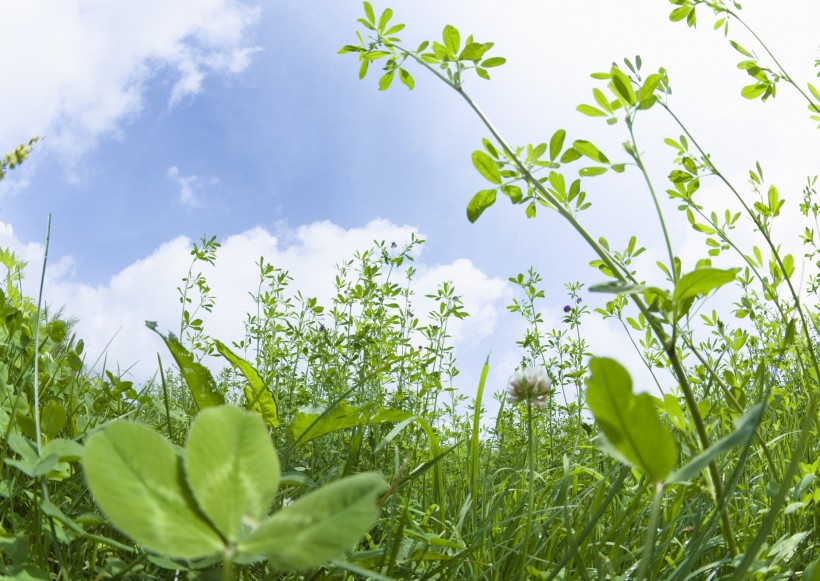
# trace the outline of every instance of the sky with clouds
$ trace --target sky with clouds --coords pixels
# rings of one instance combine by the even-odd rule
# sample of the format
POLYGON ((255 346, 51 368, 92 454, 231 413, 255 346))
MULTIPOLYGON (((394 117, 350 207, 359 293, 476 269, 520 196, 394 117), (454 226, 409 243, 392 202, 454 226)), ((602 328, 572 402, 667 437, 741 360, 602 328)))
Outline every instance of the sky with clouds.
MULTIPOLYGON (((523 331, 522 321, 505 309, 516 293, 506 279, 534 266, 544 277, 546 324, 561 324, 565 281, 601 282, 587 264, 594 256, 557 216, 542 212, 533 220, 502 200, 473 225, 465 217, 466 202, 484 185, 469 160, 486 131, 457 96, 432 77, 414 69, 416 89, 410 92, 400 85, 380 94, 375 75, 359 82, 355 57, 335 54, 342 45, 353 42, 360 2, 195 0, 103 2, 99 0, 9 0, 0 6, 0 50, 5 57, 0 102, 0 151, 7 152, 35 135, 41 137, 30 160, 0 183, 0 242, 32 262, 25 291, 35 294, 47 213, 53 214, 46 299, 80 319, 78 330, 94 355, 108 346, 108 358, 142 379, 150 375, 160 343, 142 322, 155 319, 164 330, 178 327, 177 287, 190 261, 191 244, 207 233, 223 242, 216 268, 207 273, 218 299, 208 332, 227 341, 239 339, 248 290, 256 288, 255 262, 260 255, 294 275, 294 288, 328 301, 334 265, 377 240, 405 242, 413 231, 427 240, 416 260, 419 295, 451 279, 473 315, 452 330, 462 369, 459 390, 473 394, 481 361, 492 350, 494 390, 499 391, 518 358, 513 344, 523 331)), ((439 36, 444 23, 496 44, 494 52, 509 59, 490 82, 471 79, 465 87, 512 143, 542 142, 560 128, 595 143, 612 158, 619 159, 624 128, 581 116, 574 106, 591 100, 592 72, 607 69, 612 61, 641 54, 645 70, 667 67, 673 89, 671 105, 730 176, 743 186, 748 169, 758 160, 788 201, 784 230, 790 235, 805 178, 820 169, 818 134, 799 99, 784 86, 773 103, 747 102, 738 96, 748 77, 735 66, 740 57, 711 26, 712 16, 703 10, 697 31, 668 21, 671 4, 658 0, 560 2, 523 0, 501 4, 487 0, 397 0, 391 4, 409 46, 439 36)), ((592 207, 583 218, 590 230, 621 248, 633 233, 650 249, 639 262, 644 278, 657 277, 654 261, 664 257, 649 198, 636 171, 584 181, 592 207)), ((808 81, 817 75, 820 5, 812 0, 745 1, 743 15, 797 80, 808 81)), ((640 117, 636 130, 654 179, 663 184, 673 155, 662 138, 680 134, 659 110, 640 117)), ((585 328, 594 353, 619 357, 638 378, 642 373, 618 328, 591 317, 585 328)), ((690 269, 703 252, 703 243, 677 215, 670 224, 676 250, 690 269)), ((723 208, 725 192, 704 182, 702 203, 723 208)), ((757 49, 738 26, 730 37, 757 49)), ((583 294, 587 305, 600 305, 603 297, 583 294)))

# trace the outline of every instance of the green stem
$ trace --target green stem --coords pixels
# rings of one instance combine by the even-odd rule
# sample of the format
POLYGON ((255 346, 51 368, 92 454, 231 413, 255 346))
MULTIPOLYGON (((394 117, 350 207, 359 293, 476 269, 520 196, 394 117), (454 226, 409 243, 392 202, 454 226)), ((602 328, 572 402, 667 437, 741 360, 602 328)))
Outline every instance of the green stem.
POLYGON ((659 481, 654 484, 654 491, 649 521, 647 530, 647 534, 640 566, 636 579, 651 579, 651 567, 652 556, 654 552, 655 538, 659 521, 664 488, 663 483, 659 481))
POLYGON ((633 150, 633 157, 639 169, 650 192, 662 231, 670 263, 669 264, 670 270, 672 274, 672 283, 677 283, 678 277, 678 271, 675 265, 674 254, 672 249, 670 237, 668 231, 660 204, 650 178, 641 159, 633 130, 632 121, 628 116, 626 122, 633 150))
POLYGON ((519 579, 524 579, 526 574, 526 569, 529 559, 529 543, 532 527, 534 508, 534 451, 533 440, 534 436, 532 416, 532 402, 527 402, 528 447, 528 488, 527 492, 528 500, 527 514, 522 552, 519 571, 519 579))

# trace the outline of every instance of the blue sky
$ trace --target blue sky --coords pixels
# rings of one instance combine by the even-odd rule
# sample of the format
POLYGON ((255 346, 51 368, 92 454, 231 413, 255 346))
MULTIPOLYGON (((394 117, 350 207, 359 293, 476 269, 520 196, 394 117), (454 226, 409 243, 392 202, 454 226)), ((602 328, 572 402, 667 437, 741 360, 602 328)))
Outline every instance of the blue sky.
MULTIPOLYGON (((543 274, 548 295, 543 315, 549 324, 561 321, 565 281, 600 282, 586 264, 592 257, 556 215, 542 213, 532 221, 502 199, 475 224, 467 222, 464 209, 472 194, 485 186, 468 161, 486 133, 460 100, 434 79, 416 70, 417 89, 410 93, 400 86, 379 94, 375 76, 358 82, 355 57, 335 55, 341 45, 352 42, 361 3, 280 1, 262 4, 225 0, 119 3, 67 0, 55 9, 50 3, 13 0, 0 7, 0 51, 13 55, 0 96, 0 152, 37 135, 44 137, 29 162, 0 185, 0 242, 37 263, 48 212, 53 218, 47 298, 81 318, 79 330, 91 347, 101 350, 119 328, 110 356, 144 377, 159 346, 142 321, 156 318, 164 328, 175 328, 178 312, 174 288, 187 267, 189 244, 205 233, 225 240, 224 267, 211 273, 220 306, 209 328, 217 338, 238 339, 242 300, 253 287, 253 263, 260 254, 295 273, 294 289, 327 297, 333 264, 375 240, 408 237, 411 228, 429 240, 418 259, 420 292, 449 277, 461 290, 474 317, 453 333, 465 370, 463 390, 472 392, 479 362, 492 349, 498 389, 516 361, 513 347, 522 325, 504 309, 514 295, 505 280, 532 265, 543 274)), ((513 143, 544 142, 558 127, 596 143, 615 160, 624 134, 574 111, 576 104, 591 101, 591 72, 606 69, 611 61, 640 53, 647 68, 668 67, 674 89, 673 104, 742 185, 747 168, 760 159, 796 209, 800 185, 820 167, 817 134, 799 102, 785 91, 774 103, 744 102, 737 95, 747 78, 734 67, 739 57, 711 27, 712 17, 701 11, 702 25, 695 31, 668 21, 669 4, 655 0, 635 0, 627 4, 587 0, 569 3, 517 1, 500 10, 496 1, 405 1, 391 3, 410 46, 438 35, 446 22, 497 44, 495 51, 509 60, 490 83, 471 81, 467 87, 513 143)), ((635 172, 584 182, 594 207, 584 221, 619 246, 634 232, 650 250, 641 264, 647 278, 657 277, 652 264, 663 256, 649 201, 635 172)), ((773 7, 750 1, 744 13, 798 79, 811 80, 820 40, 811 24, 820 21, 820 8, 811 0, 786 0, 773 7)), ((651 113, 638 129, 658 181, 668 173, 672 153, 659 142, 675 134, 661 114, 651 113)), ((630 358, 617 328, 592 320, 588 327, 595 352, 630 358)), ((679 254, 694 263, 703 243, 677 215, 671 227, 679 254)), ((34 293, 36 273, 32 269, 26 288, 34 293)), ((600 297, 586 296, 589 305, 600 304, 600 297)), ((731 37, 752 46, 741 33, 731 37)))

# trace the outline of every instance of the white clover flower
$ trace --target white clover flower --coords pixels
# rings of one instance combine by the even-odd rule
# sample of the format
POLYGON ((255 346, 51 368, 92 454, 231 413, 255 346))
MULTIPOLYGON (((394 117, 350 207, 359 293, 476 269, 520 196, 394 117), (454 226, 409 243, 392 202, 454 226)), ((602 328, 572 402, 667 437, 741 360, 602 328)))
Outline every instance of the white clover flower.
POLYGON ((551 381, 547 374, 545 369, 541 367, 531 367, 516 371, 509 381, 509 385, 507 389, 507 400, 511 403, 525 403, 530 406, 545 407, 549 396, 551 392, 551 381))

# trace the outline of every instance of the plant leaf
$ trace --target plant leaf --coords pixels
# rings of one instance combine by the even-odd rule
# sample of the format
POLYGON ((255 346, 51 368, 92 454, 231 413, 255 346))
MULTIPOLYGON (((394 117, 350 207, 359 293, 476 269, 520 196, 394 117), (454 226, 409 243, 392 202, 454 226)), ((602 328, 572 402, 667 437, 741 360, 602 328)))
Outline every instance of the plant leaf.
POLYGON ((197 406, 200 410, 213 406, 223 405, 225 402, 223 394, 219 392, 210 371, 206 367, 195 361, 190 353, 179 342, 172 333, 167 337, 158 331, 155 323, 146 322, 146 326, 158 334, 166 344, 179 368, 182 376, 192 395, 197 406))
POLYGON ((473 164, 480 174, 493 184, 501 184, 502 180, 497 163, 486 153, 477 149, 472 155, 472 160, 473 164))
POLYGON ((256 369, 249 363, 236 355, 226 346, 216 339, 214 343, 218 352, 229 361, 234 368, 241 372, 248 382, 248 386, 242 387, 250 409, 258 413, 270 427, 279 427, 278 408, 276 402, 256 369))
POLYGON ((467 213, 468 219, 472 224, 477 220, 484 211, 495 203, 497 194, 496 190, 481 190, 472 198, 467 207, 467 213))
POLYGON ((201 514, 186 484, 181 460, 169 442, 152 429, 132 422, 119 420, 89 437, 86 443, 83 464, 87 482, 97 504, 113 525, 149 550, 179 558, 191 559, 213 554, 224 548, 220 536, 201 514))
POLYGON ((660 419, 649 393, 635 394, 632 390, 632 381, 626 369, 612 359, 595 357, 589 363, 591 374, 588 382, 587 403, 612 448, 618 454, 613 454, 620 460, 639 469, 655 482, 663 481, 673 468, 677 453, 675 441, 660 419))
POLYGON ((348 549, 371 527, 378 515, 376 497, 388 487, 380 474, 369 472, 359 474, 339 480, 307 495, 267 519, 245 539, 239 542, 237 562, 250 562, 267 558, 271 567, 280 570, 299 570, 318 566, 348 549))
POLYGON ((370 410, 357 407, 342 402, 323 413, 300 413, 295 416, 288 427, 289 434, 293 441, 306 442, 335 431, 368 425, 373 425, 388 422, 399 422, 413 416, 410 412, 380 408, 370 410))
POLYGON ((673 301, 682 301, 691 298, 695 298, 700 295, 706 295, 711 291, 733 281, 740 269, 737 268, 724 270, 710 267, 695 270, 681 277, 676 284, 673 296, 673 301))
POLYGON ((225 538, 231 541, 237 541, 241 524, 248 523, 255 525, 265 517, 278 490, 281 472, 278 458, 265 425, 259 416, 231 406, 212 407, 200 413, 192 424, 185 454, 185 467, 190 488, 200 508, 225 538))

